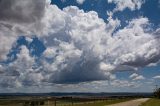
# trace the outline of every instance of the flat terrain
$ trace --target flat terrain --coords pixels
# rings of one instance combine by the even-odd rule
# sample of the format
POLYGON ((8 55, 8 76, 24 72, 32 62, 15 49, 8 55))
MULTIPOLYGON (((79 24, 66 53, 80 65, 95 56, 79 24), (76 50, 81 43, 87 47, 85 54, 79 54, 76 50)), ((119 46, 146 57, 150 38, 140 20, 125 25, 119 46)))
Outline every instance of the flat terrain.
MULTIPOLYGON (((108 106, 138 106, 143 103, 147 101, 148 100, 150 99, 148 98, 144 98, 140 99, 132 100, 124 102, 111 105, 105 105, 108 106)), ((154 106, 153 104, 152 106, 154 106)), ((148 106, 148 105, 147 104, 147 106, 148 106)), ((160 105, 159 104, 159 106, 160 106, 160 105)))
POLYGON ((139 106, 160 106, 160 99, 151 99, 141 105, 139 106))
POLYGON ((55 105, 55 101, 53 100, 43 100, 28 98, 28 100, 25 98, 16 98, 15 100, 11 99, 13 100, 5 99, 6 100, 1 99, 0 102, 0 106, 105 106, 107 105, 123 102, 133 100, 133 98, 123 98, 119 99, 117 98, 113 99, 112 97, 112 99, 100 100, 84 101, 83 99, 78 101, 75 100, 77 99, 73 100, 75 99, 71 100, 56 100, 56 105, 55 105))
MULTIPOLYGON (((116 99, 110 100, 98 101, 92 102, 88 102, 84 103, 86 102, 78 103, 76 105, 76 102, 73 106, 103 106, 107 105, 114 104, 127 101, 132 99, 128 98, 124 98, 126 99, 116 99)), ((72 106, 73 105, 66 105, 68 106, 72 106)))

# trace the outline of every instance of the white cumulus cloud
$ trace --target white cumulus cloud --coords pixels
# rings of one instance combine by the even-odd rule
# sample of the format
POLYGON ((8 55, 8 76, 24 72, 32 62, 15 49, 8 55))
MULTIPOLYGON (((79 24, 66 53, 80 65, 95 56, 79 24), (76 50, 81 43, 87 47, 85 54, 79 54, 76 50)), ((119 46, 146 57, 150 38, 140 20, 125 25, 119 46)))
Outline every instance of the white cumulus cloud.
POLYGON ((83 4, 85 1, 86 0, 76 0, 78 4, 83 4))
POLYGON ((155 79, 160 79, 160 75, 158 75, 156 76, 152 77, 155 79))
POLYGON ((127 8, 131 10, 132 11, 138 9, 140 9, 142 4, 146 1, 143 0, 108 0, 108 3, 112 3, 116 4, 116 9, 115 7, 114 12, 118 11, 122 11, 127 8))
MULTIPOLYGON (((2 14, 4 18, 0 18, 0 30, 1 28, 0 37, 0 43, 5 48, 0 48, 0 58, 6 59, 4 58, 16 40, 18 36, 23 35, 27 37, 32 37, 33 34, 40 39, 45 45, 46 49, 40 57, 35 57, 31 55, 27 47, 22 46, 19 54, 17 54, 17 59, 14 61, 5 65, 1 65, 0 71, 4 73, 0 75, 8 77, 1 77, 1 82, 5 82, 7 84, 1 83, 0 86, 12 86, 12 79, 16 80, 18 86, 25 86, 49 84, 60 84, 77 83, 91 81, 107 80, 110 79, 114 80, 115 78, 114 73, 118 71, 134 71, 147 66, 152 63, 157 63, 160 59, 160 54, 159 33, 155 33, 148 31, 145 26, 150 25, 149 20, 145 17, 141 17, 131 20, 128 25, 121 29, 115 30, 121 25, 121 21, 117 19, 113 19, 111 14, 107 22, 103 22, 105 21, 97 16, 99 15, 94 11, 85 12, 77 7, 75 6, 71 6, 67 7, 62 10, 55 5, 50 5, 49 1, 42 0, 38 1, 32 0, 26 1, 22 6, 16 3, 22 0, 15 0, 11 1, 1 0, 0 5, 5 5, 9 2, 14 8, 13 10, 7 9, 7 11, 13 11, 11 15, 4 14, 5 6, 4 10, 0 10, 0 15, 2 14), (18 14, 22 12, 16 8, 19 8, 29 16, 25 17, 26 14, 18 14), (31 8, 28 11, 27 8, 31 8)), ((136 76, 134 80, 144 79, 144 76, 136 76)), ((131 8, 138 8, 139 4, 135 4, 137 5, 131 6, 131 8)), ((134 83, 130 85, 128 82, 123 82, 128 86, 134 85, 134 83)), ((28 38, 29 41, 33 41, 32 40, 28 38)))
POLYGON ((144 76, 140 75, 136 74, 138 73, 134 73, 128 77, 131 78, 133 80, 144 80, 146 78, 144 76))

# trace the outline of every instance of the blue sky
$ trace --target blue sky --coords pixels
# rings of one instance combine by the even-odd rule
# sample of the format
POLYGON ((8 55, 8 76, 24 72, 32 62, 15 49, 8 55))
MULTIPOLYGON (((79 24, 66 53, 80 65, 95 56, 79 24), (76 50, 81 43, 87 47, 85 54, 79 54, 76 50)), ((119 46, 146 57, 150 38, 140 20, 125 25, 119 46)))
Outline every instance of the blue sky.
MULTIPOLYGON (((133 11, 127 8, 123 11, 115 13, 113 17, 116 18, 120 19, 121 21, 125 23, 126 20, 130 20, 134 18, 142 16, 147 17, 150 21, 150 22, 154 24, 155 27, 158 27, 160 22, 160 17, 159 13, 160 11, 159 0, 145 0, 145 4, 142 5, 141 9, 133 11)), ((62 9, 68 6, 76 6, 83 10, 87 12, 88 11, 95 11, 97 12, 99 17, 104 19, 106 21, 108 16, 106 14, 107 11, 112 11, 115 7, 116 5, 113 3, 108 3, 107 0, 86 0, 83 4, 79 4, 75 1, 77 0, 63 0, 65 1, 57 0, 52 0, 52 4, 56 4, 60 9, 62 9)))
MULTIPOLYGON (((159 16, 160 10, 160 1, 158 0, 145 0, 145 3, 141 6, 142 7, 138 10, 133 11, 128 8, 124 9, 123 11, 117 12, 113 15, 113 18, 121 20, 121 28, 125 27, 127 25, 126 21, 132 20, 132 19, 140 17, 147 17, 152 25, 153 30, 154 29, 159 28, 160 22, 160 14, 159 16)), ((84 4, 80 4, 75 1, 77 0, 67 0, 63 1, 57 0, 52 0, 52 4, 56 4, 60 9, 62 9, 68 6, 76 6, 81 9, 82 9, 86 12, 91 11, 95 11, 97 12, 99 17, 102 18, 107 24, 107 17, 108 19, 107 11, 111 11, 117 6, 113 3, 108 3, 107 0, 87 0, 82 3, 84 4)), ((141 74, 148 79, 152 79, 152 77, 160 74, 160 65, 158 65, 156 66, 143 68, 137 71, 137 73, 141 74)), ((129 75, 133 73, 133 72, 128 71, 126 72, 120 72, 116 73, 116 76, 121 79, 125 79, 129 80, 128 77, 129 75)), ((157 79, 151 86, 159 85, 160 84, 157 79)), ((145 91, 152 91, 152 89, 148 89, 145 91)), ((141 89, 146 89, 144 84, 144 88, 141 89)))
POLYGON ((35 2, 31 0, 24 2, 18 2, 18 0, 5 2, 0 2, 0 14, 2 18, 0 16, 0 41, 3 48, 0 49, 0 92, 152 92, 156 85, 160 86, 160 47, 159 43, 160 39, 160 0, 123 0, 125 1, 117 0, 51 0, 53 1, 42 0, 35 2), (7 5, 9 2, 10 4, 6 11, 3 10, 7 9, 2 5, 7 5), (21 7, 22 11, 16 9, 21 7))

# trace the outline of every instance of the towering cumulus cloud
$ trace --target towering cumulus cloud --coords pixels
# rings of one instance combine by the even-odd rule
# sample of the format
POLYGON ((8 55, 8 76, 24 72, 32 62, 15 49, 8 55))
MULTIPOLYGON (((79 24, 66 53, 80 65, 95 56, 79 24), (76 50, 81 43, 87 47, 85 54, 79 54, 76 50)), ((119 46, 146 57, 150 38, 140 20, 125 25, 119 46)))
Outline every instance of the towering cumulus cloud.
MULTIPOLYGON (((114 79, 113 74, 118 71, 132 71, 155 64, 156 65, 160 60, 160 37, 158 30, 153 32, 150 26, 149 20, 145 17, 141 17, 133 19, 129 22, 127 26, 122 29, 116 29, 121 25, 121 21, 117 19, 113 19, 111 14, 108 18, 108 22, 106 24, 103 19, 99 18, 97 13, 93 11, 85 12, 74 6, 67 7, 62 10, 55 5, 50 5, 50 1, 42 0, 0 0, 0 46, 1 44, 0 53, 0 60, 3 64, 0 65, 0 87, 29 86, 35 85, 37 86, 44 85, 57 84, 76 83, 88 81, 92 81, 114 79), (13 45, 16 44, 17 37, 21 36, 25 36, 27 39, 32 38, 33 35, 39 38, 44 44, 46 48, 41 56, 33 56, 30 52, 27 47, 23 46, 20 48, 20 52, 17 57, 13 62, 3 63, 3 61, 7 60, 7 55, 10 51, 13 45)), ((136 4, 137 8, 140 8, 140 4, 136 4)))

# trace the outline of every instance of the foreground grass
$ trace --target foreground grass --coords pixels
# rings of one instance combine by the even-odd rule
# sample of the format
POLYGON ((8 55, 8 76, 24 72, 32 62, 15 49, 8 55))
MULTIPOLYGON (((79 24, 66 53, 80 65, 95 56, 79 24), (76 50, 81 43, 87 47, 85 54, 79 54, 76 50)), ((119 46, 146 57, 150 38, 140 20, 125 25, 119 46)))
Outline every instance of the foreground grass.
MULTIPOLYGON (((132 99, 114 99, 112 100, 99 101, 91 102, 84 102, 80 103, 82 102, 78 103, 74 103, 73 106, 99 106, 103 106, 117 103, 123 102, 131 100, 132 99)), ((56 106, 72 106, 71 104, 59 104, 56 106)))
MULTIPOLYGON (((79 101, 79 102, 73 100, 72 102, 70 101, 57 101, 56 106, 103 106, 113 104, 127 101, 132 100, 134 99, 132 98, 133 99, 129 98, 126 98, 122 99, 114 99, 106 100, 92 101, 85 101, 87 102, 83 101, 79 101)), ((31 105, 24 105, 23 101, 19 100, 14 101, 6 100, 0 100, 0 106, 33 106, 31 105)), ((52 103, 48 105, 44 104, 46 105, 40 105, 43 106, 55 106, 53 101, 52 103)))
POLYGON ((156 98, 152 99, 151 99, 139 106, 160 106, 160 99, 154 99, 156 98))

